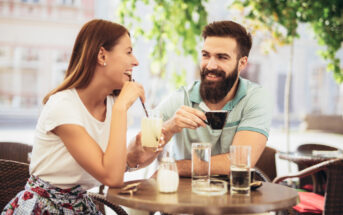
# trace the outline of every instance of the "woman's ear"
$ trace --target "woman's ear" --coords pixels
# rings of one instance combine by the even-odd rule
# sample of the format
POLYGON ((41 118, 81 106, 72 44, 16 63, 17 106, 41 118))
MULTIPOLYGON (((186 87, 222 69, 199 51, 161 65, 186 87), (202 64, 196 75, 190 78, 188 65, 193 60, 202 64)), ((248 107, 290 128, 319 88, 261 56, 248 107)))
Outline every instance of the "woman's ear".
POLYGON ((101 47, 98 53, 97 59, 97 63, 102 66, 106 66, 106 61, 107 57, 106 53, 107 54, 105 49, 102 47, 101 47))

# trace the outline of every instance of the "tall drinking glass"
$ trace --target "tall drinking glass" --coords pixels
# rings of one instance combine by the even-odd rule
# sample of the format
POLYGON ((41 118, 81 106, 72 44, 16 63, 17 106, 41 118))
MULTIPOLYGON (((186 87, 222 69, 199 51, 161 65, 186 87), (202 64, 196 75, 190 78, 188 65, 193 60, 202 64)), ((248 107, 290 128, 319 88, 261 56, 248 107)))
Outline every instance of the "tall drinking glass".
POLYGON ((211 148, 211 144, 209 143, 192 143, 192 188, 194 188, 194 186, 208 186, 210 180, 210 176, 211 148))
POLYGON ((230 193, 233 194, 245 195, 249 196, 250 194, 250 167, 251 147, 249 146, 241 146, 237 145, 235 146, 230 146, 230 193))
POLYGON ((162 118, 157 114, 153 114, 149 113, 149 117, 144 117, 141 122, 141 135, 142 146, 147 147, 155 148, 158 147, 159 142, 162 132, 162 127, 163 123, 162 118))

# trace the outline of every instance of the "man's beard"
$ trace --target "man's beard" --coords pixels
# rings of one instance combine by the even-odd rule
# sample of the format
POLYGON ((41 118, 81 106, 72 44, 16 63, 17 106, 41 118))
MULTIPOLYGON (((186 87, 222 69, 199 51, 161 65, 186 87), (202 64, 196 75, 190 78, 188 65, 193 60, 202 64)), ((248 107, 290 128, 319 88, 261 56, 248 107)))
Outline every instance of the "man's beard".
POLYGON ((235 68, 232 73, 227 76, 229 77, 225 77, 225 72, 222 70, 214 70, 202 69, 200 74, 201 74, 200 94, 203 100, 207 101, 213 104, 217 103, 223 99, 232 88, 234 84, 238 77, 238 63, 237 63, 235 68), (210 81, 206 79, 206 75, 210 73, 214 74, 218 77, 222 78, 222 80, 216 81, 210 81))

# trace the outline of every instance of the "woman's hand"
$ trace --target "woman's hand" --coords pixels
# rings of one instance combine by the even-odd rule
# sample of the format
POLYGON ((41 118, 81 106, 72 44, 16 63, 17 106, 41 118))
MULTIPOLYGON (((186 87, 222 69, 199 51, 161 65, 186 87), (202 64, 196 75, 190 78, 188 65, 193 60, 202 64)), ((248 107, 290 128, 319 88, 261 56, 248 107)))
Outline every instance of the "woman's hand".
POLYGON ((160 138, 158 147, 154 148, 151 148, 143 147, 141 141, 141 133, 137 134, 136 137, 131 142, 128 148, 127 161, 127 162, 131 167, 135 166, 144 167, 148 165, 155 160, 155 159, 160 152, 162 152, 164 147, 167 143, 165 140, 165 134, 164 136, 165 131, 163 127, 162 129, 162 133, 160 138))
POLYGON ((135 101, 138 97, 144 102, 145 100, 144 89, 142 85, 136 82, 125 82, 123 87, 115 103, 119 104, 124 105, 127 110, 135 101))

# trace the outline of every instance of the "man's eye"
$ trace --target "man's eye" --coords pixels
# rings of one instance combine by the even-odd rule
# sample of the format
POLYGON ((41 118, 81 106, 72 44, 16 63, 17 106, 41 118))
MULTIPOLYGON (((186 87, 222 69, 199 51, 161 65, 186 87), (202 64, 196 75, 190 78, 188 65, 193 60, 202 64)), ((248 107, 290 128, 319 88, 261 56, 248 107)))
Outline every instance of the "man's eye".
POLYGON ((209 55, 205 53, 204 54, 203 52, 202 57, 207 57, 209 55))

